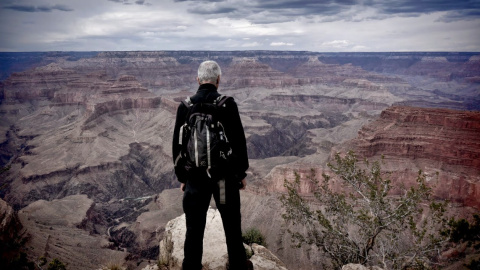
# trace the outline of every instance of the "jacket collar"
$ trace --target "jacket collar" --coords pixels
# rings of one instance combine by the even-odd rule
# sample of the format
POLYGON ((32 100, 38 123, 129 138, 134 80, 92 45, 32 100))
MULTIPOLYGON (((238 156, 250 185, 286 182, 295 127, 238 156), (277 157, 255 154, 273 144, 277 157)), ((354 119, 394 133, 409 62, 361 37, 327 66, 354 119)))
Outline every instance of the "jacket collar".
POLYGON ((208 83, 204 84, 201 84, 198 89, 197 92, 206 92, 215 91, 215 92, 217 91, 217 87, 215 85, 208 83))
POLYGON ((203 102, 212 102, 219 95, 217 91, 217 87, 215 85, 206 83, 208 84, 204 84, 200 85, 196 93, 196 94, 191 97, 191 101, 194 103, 203 102))

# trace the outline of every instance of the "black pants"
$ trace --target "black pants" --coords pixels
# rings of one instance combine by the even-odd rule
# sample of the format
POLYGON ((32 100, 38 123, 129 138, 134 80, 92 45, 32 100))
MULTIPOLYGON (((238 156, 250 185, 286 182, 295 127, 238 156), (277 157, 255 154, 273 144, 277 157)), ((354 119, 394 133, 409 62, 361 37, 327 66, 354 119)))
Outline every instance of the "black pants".
POLYGON ((198 270, 202 269, 203 240, 206 221, 206 216, 212 195, 216 203, 218 209, 221 215, 226 238, 230 269, 245 269, 246 255, 243 244, 241 226, 240 199, 239 184, 232 181, 226 181, 225 186, 225 194, 226 204, 220 204, 220 195, 218 182, 210 179, 206 176, 187 181, 183 199, 183 209, 186 216, 186 235, 184 249, 184 258, 182 266, 182 270, 198 270))

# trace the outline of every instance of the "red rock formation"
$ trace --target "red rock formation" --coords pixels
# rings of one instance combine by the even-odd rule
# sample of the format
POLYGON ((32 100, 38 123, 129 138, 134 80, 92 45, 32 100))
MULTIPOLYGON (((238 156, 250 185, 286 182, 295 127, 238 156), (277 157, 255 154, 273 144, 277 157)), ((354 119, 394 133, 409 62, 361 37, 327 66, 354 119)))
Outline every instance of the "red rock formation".
POLYGON ((359 154, 369 157, 379 154, 402 157, 412 159, 424 158, 441 162, 445 164, 465 166, 480 169, 480 112, 457 111, 445 109, 434 109, 403 107, 392 107, 382 112, 380 119, 371 124, 364 127, 360 130, 358 139, 354 141, 359 154))
MULTIPOLYGON (((404 107, 391 107, 382 112, 380 118, 362 127, 357 138, 336 147, 332 153, 353 150, 361 158, 365 157, 371 160, 382 160, 383 171, 388 173, 395 186, 394 193, 403 192, 401 186, 407 187, 414 184, 417 178, 419 169, 424 172, 436 198, 447 199, 460 206, 473 207, 480 210, 480 112, 458 111, 446 109, 435 109, 404 107)), ((265 178, 264 188, 271 192, 285 192, 283 185, 284 180, 292 181, 295 177, 295 172, 299 173, 301 182, 300 192, 304 194, 311 194, 315 188, 312 182, 307 179, 311 169, 316 169, 316 179, 322 181, 321 173, 325 171, 324 164, 312 164, 297 162, 275 167, 265 178)))
POLYGON ((378 159, 380 155, 384 156, 384 168, 392 173, 391 177, 394 181, 403 183, 407 185, 415 180, 419 168, 426 173, 437 197, 450 200, 480 209, 480 112, 459 111, 444 109, 433 109, 406 107, 391 107, 383 112, 378 120, 366 125, 360 130, 357 138, 342 149, 353 148, 358 155, 373 159, 378 159))

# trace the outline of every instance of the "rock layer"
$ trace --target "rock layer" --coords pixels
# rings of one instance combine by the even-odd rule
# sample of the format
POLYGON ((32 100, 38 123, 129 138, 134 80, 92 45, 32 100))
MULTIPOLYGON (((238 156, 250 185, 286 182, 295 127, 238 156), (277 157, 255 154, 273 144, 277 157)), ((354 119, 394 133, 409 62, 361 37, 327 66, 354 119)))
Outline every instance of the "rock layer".
POLYGON ((359 155, 369 158, 377 158, 382 154, 385 158, 385 167, 394 173, 391 177, 395 180, 406 183, 411 182, 415 179, 416 170, 420 169, 429 174, 436 197, 450 200, 480 209, 480 112, 475 112, 405 107, 391 107, 383 112, 378 120, 362 128, 357 138, 349 143, 359 155))
POLYGON ((480 170, 480 112, 459 111, 443 109, 432 109, 405 107, 391 107, 382 112, 378 120, 371 124, 363 127, 359 132, 358 139, 353 142, 356 146, 359 154, 369 157, 381 154, 409 159, 417 159, 424 158, 440 162, 443 164, 465 166, 480 170))

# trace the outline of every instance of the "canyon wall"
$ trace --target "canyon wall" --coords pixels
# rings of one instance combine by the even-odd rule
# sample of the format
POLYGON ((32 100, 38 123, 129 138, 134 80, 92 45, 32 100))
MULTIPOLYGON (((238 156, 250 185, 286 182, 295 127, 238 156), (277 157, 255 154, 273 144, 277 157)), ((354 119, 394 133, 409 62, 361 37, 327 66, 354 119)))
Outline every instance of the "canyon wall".
POLYGON ((364 127, 360 130, 357 138, 351 142, 352 148, 361 156, 368 158, 379 158, 382 154, 385 158, 385 167, 395 173, 392 177, 394 181, 407 182, 412 181, 417 170, 422 170, 430 176, 435 195, 439 198, 451 200, 453 202, 480 209, 480 112, 460 111, 445 109, 434 109, 403 107, 391 107, 382 112, 378 120, 364 127))
MULTIPOLYGON (((158 258, 158 244, 164 233, 166 222, 182 213, 181 203, 182 195, 172 169, 171 142, 177 106, 181 100, 194 93, 198 85, 195 79, 198 63, 208 59, 216 60, 223 70, 219 91, 234 98, 238 105, 246 133, 250 163, 247 191, 242 191, 242 214, 245 228, 258 227, 266 234, 269 249, 291 269, 315 269, 323 258, 312 249, 291 250, 287 238, 280 237, 282 221, 278 195, 284 192, 283 179, 294 179, 297 171, 303 180, 314 168, 319 179, 333 152, 353 149, 360 155, 373 160, 385 155, 385 167, 396 181, 408 183, 414 180, 419 168, 429 174, 430 183, 436 184, 435 197, 451 199, 459 207, 479 209, 478 113, 464 111, 480 108, 480 57, 474 53, 339 53, 247 51, 243 52, 205 52, 168 51, 164 52, 125 52, 67 53, 21 54, 16 66, 2 67, 4 79, 0 82, 0 165, 12 167, 2 178, 1 198, 24 216, 23 221, 26 231, 40 235, 31 241, 30 246, 39 247, 30 253, 32 261, 44 254, 68 259, 69 255, 61 248, 63 239, 71 248, 76 245, 70 235, 79 234, 99 245, 93 246, 79 240, 75 249, 80 255, 69 262, 72 269, 82 269, 81 257, 96 251, 100 254, 113 254, 123 263, 137 269, 158 258), (70 205, 82 205, 81 222, 66 215, 67 223, 52 223, 26 211, 34 207, 40 211, 54 211, 64 200, 76 201, 70 205), (423 109, 397 105, 420 105, 423 109), (49 226, 59 231, 58 236, 49 230, 49 226)), ((304 180, 300 191, 307 196, 316 187, 304 180)), ((95 263, 101 263, 101 257, 96 257, 95 263)))

